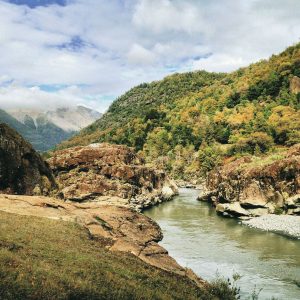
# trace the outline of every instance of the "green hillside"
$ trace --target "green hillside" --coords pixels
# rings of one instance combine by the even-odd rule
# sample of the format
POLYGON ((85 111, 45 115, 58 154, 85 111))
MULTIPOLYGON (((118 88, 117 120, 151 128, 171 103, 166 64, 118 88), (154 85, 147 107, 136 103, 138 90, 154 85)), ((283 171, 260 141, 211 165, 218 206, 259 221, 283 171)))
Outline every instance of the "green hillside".
POLYGON ((300 43, 287 49, 279 55, 274 55, 268 60, 264 60, 228 74, 219 74, 202 71, 171 75, 160 81, 153 82, 149 84, 144 83, 132 89, 116 100, 102 118, 82 131, 70 140, 62 144, 59 148, 82 144, 105 141, 113 143, 124 144, 134 147, 150 162, 163 167, 171 173, 175 178, 184 178, 199 177, 218 164, 231 157, 249 154, 262 155, 271 151, 276 151, 300 142, 300 43))

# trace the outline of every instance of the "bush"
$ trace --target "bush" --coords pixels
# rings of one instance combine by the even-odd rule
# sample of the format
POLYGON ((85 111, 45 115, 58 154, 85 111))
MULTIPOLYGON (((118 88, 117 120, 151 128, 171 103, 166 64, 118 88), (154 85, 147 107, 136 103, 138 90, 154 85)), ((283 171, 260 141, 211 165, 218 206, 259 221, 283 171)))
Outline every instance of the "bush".
POLYGON ((246 136, 242 136, 237 138, 237 140, 233 146, 231 151, 233 152, 230 154, 248 153, 253 154, 257 154, 258 152, 262 153, 266 153, 273 145, 273 139, 267 133, 261 132, 255 132, 246 136))
POLYGON ((240 289, 237 285, 237 281, 242 277, 238 274, 234 274, 232 279, 227 279, 219 275, 218 274, 216 279, 215 280, 211 282, 211 286, 210 287, 209 292, 220 299, 225 300, 233 300, 240 299, 240 289))
POLYGON ((221 163, 221 153, 217 147, 215 146, 207 146, 202 148, 198 151, 198 158, 200 163, 200 167, 202 175, 205 175, 221 163))

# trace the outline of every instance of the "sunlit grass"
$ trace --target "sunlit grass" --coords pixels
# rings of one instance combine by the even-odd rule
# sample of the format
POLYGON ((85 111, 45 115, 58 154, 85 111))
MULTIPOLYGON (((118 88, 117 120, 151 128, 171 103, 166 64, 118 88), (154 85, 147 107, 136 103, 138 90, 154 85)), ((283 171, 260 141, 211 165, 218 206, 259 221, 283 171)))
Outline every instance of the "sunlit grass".
POLYGON ((219 299, 212 295, 220 295, 218 288, 199 288, 193 283, 189 279, 166 272, 148 265, 132 255, 116 252, 110 252, 98 241, 90 239, 86 230, 76 224, 34 217, 22 216, 0 212, 0 299, 219 299))

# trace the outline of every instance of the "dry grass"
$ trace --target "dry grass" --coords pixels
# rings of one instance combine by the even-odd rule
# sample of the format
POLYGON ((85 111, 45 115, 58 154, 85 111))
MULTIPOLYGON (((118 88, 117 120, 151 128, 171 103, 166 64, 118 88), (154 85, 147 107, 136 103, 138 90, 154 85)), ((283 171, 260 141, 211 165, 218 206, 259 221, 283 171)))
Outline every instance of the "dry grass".
POLYGON ((208 292, 197 287, 189 280, 163 271, 148 265, 131 255, 122 253, 112 253, 103 248, 97 241, 91 240, 84 229, 75 224, 41 218, 22 216, 0 212, 0 299, 217 299, 208 292))

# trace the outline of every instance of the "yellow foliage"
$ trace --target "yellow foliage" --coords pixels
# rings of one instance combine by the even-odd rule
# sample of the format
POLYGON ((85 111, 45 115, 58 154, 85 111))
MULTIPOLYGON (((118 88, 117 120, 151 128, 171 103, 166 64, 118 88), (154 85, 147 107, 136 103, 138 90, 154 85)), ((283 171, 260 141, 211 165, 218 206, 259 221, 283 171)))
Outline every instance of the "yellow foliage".
POLYGON ((227 122, 233 127, 237 127, 243 124, 245 124, 254 119, 254 113, 255 109, 253 105, 251 104, 246 106, 245 106, 234 109, 232 114, 227 118, 227 122))

